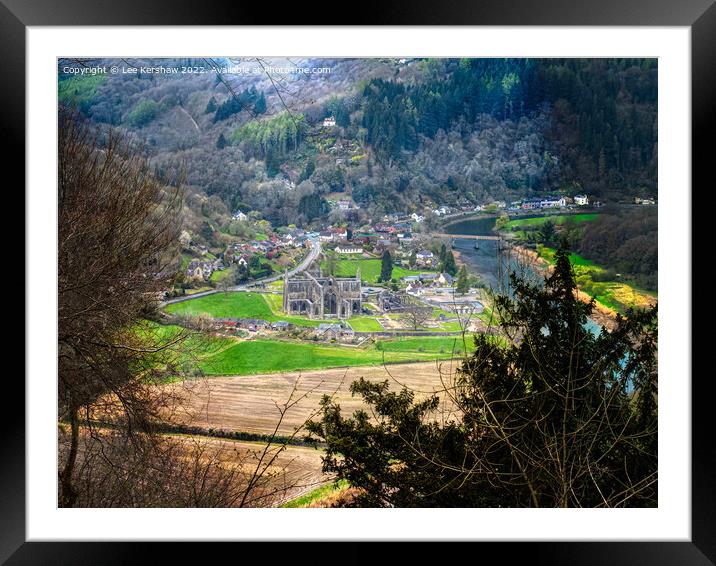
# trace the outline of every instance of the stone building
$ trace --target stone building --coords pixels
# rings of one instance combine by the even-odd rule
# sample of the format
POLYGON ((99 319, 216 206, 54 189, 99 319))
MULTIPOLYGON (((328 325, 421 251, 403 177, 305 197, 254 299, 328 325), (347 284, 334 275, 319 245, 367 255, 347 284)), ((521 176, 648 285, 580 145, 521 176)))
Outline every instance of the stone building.
POLYGON ((304 316, 314 319, 333 318, 339 318, 343 319, 360 314, 362 308, 360 271, 358 271, 355 278, 346 278, 314 276, 307 272, 298 277, 289 278, 286 274, 284 280, 283 309, 286 314, 304 316))

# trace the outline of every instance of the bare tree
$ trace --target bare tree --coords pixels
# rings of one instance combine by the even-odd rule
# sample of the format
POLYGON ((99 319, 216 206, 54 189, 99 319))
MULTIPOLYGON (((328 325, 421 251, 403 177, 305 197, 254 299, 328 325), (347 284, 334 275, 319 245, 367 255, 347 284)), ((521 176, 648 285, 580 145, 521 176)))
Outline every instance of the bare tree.
POLYGON ((410 300, 405 306, 401 314, 401 318, 406 322, 406 324, 416 331, 424 327, 426 323, 430 320, 433 310, 431 307, 423 305, 414 300, 410 300))
POLYGON ((97 507, 142 506, 252 506, 274 504, 290 490, 303 487, 290 474, 291 459, 285 453, 288 445, 297 441, 301 426, 287 437, 277 435, 286 412, 306 395, 294 391, 287 402, 278 406, 277 429, 260 444, 238 448, 229 431, 217 440, 210 430, 191 430, 193 416, 188 397, 204 384, 200 361, 213 350, 209 335, 213 321, 204 317, 175 317, 170 320, 183 326, 163 326, 158 307, 163 290, 171 286, 180 230, 181 190, 164 185, 153 173, 143 150, 113 131, 93 131, 73 113, 61 111, 59 125, 59 329, 59 433, 58 476, 60 505, 97 507), (180 380, 176 386, 167 386, 167 379, 180 380), (179 436, 165 433, 187 431, 179 436))
POLYGON ((148 430, 152 419, 166 401, 149 393, 144 370, 170 362, 165 358, 182 339, 182 332, 162 336, 141 331, 141 321, 154 311, 164 289, 169 287, 173 274, 171 270, 179 228, 177 220, 182 201, 180 189, 165 186, 157 180, 140 148, 112 132, 91 131, 73 112, 61 111, 59 119, 58 306, 59 389, 59 416, 70 424, 70 447, 59 471, 61 505, 72 505, 78 496, 73 474, 78 455, 80 423, 89 406, 110 392, 116 401, 116 419, 121 415, 127 430, 148 430))
POLYGON ((219 281, 217 285, 218 289, 226 295, 227 295, 231 288, 232 284, 231 278, 227 274, 227 276, 222 277, 219 281))

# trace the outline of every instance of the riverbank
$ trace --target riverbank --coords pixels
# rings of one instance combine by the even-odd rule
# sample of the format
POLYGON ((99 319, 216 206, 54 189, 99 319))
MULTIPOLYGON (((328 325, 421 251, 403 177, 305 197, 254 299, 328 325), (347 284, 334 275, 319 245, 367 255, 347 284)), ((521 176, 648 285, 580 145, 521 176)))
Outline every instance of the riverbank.
MULTIPOLYGON (((513 244, 512 253, 517 256, 520 260, 526 262, 536 271, 545 276, 549 275, 555 267, 533 250, 529 249, 517 244, 513 244)), ((606 327, 610 332, 616 328, 616 321, 617 311, 601 303, 597 299, 592 314, 592 318, 598 325, 606 327)), ((592 299, 591 295, 581 290, 577 290, 577 296, 582 302, 589 303, 592 299)))
MULTIPOLYGON (((625 283, 617 281, 601 282, 597 283, 592 281, 590 273, 594 271, 602 271, 602 268, 590 261, 576 255, 570 257, 578 285, 591 287, 598 286, 605 298, 604 299, 598 294, 594 295, 582 289, 577 291, 577 297, 586 303, 595 298, 594 308, 592 316, 595 322, 611 331, 616 327, 616 315, 630 307, 642 308, 649 308, 657 303, 657 298, 645 292, 640 291, 625 283), (607 301, 614 304, 606 304, 607 301)), ((532 250, 515 243, 511 252, 527 262, 543 276, 551 273, 554 267, 549 258, 553 257, 555 252, 552 248, 544 247, 539 251, 532 250)))

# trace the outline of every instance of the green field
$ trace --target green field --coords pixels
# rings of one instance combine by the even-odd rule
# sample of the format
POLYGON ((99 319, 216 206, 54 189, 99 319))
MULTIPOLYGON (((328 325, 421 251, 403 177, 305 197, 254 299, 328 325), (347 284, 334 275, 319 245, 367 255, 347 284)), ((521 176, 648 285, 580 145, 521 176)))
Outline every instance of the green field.
POLYGON ((384 330, 380 323, 373 317, 364 316, 366 317, 355 317, 348 320, 349 323, 353 330, 357 332, 379 332, 384 330))
POLYGON ((376 343, 376 349, 383 352, 398 353, 414 352, 438 355, 442 354, 449 356, 453 354, 458 355, 462 353, 465 349, 465 345, 472 346, 472 338, 468 335, 465 336, 465 343, 461 334, 454 337, 450 336, 446 337, 409 337, 386 340, 381 340, 376 343))
MULTIPOLYGON (((231 338, 219 338, 173 325, 160 325, 154 322, 142 320, 133 327, 133 331, 140 338, 142 346, 148 350, 155 350, 155 353, 148 353, 145 362, 149 365, 144 367, 166 368, 169 364, 173 366, 179 365, 190 372, 192 368, 200 367, 201 363, 235 343, 231 338)), ((169 377, 169 381, 174 379, 169 377)))
MULTIPOLYGON (((336 263, 334 275, 338 277, 355 277, 357 271, 360 267, 361 277, 362 280, 372 283, 376 282, 381 270, 381 259, 338 259, 336 263)), ((392 272, 392 278, 398 280, 404 276, 417 275, 425 271, 419 271, 402 268, 395 265, 392 272)), ((327 269, 327 263, 324 262, 320 265, 325 272, 327 269)))
POLYGON ((210 277, 210 280, 215 283, 218 283, 223 280, 228 278, 230 280, 236 277, 236 269, 232 268, 221 270, 217 270, 213 271, 210 277))
POLYGON ((319 343, 298 342, 271 340, 255 340, 236 342, 232 345, 223 348, 199 362, 199 366, 206 375, 246 375, 338 367, 349 367, 390 363, 426 361, 449 358, 463 351, 462 338, 441 337, 407 338, 383 340, 369 346, 360 348, 319 343))
MULTIPOLYGON (((164 308, 166 312, 172 314, 181 314, 197 316, 202 314, 217 318, 254 318, 264 320, 269 322, 286 321, 298 326, 309 327, 316 327, 324 321, 320 320, 313 320, 303 317, 286 315, 282 313, 282 295, 274 293, 234 292, 220 292, 186 301, 171 304, 164 308)), ((374 316, 357 316, 347 320, 355 332, 379 332, 384 330, 374 316)), ((459 323, 452 321, 440 323, 438 330, 452 332, 457 332, 461 330, 459 323)), ((435 308, 435 315, 444 313, 451 318, 455 315, 435 308)))
POLYGON ((281 305, 281 295, 274 295, 249 292, 220 292, 187 301, 171 304, 164 308, 169 314, 184 314, 195 315, 204 314, 217 318, 255 318, 271 322, 286 321, 296 325, 314 327, 322 322, 301 317, 283 315, 280 311, 281 305))
MULTIPOLYGON (((592 267, 599 270, 602 269, 591 260, 587 259, 576 253, 570 253, 569 259, 571 264, 574 266, 587 267, 592 267)), ((556 252, 556 249, 541 245, 538 248, 538 254, 551 264, 555 263, 554 257, 556 252)))
POLYGON ((580 213, 582 214, 560 215, 549 215, 541 217, 518 219, 512 220, 506 223, 504 229, 506 230, 510 230, 514 227, 539 227, 549 219, 557 225, 561 225, 570 220, 576 223, 586 222, 595 220, 598 216, 598 213, 580 213))
MULTIPOLYGON (((604 276, 607 270, 588 259, 571 252, 569 258, 575 273, 575 279, 580 290, 595 298, 596 301, 613 310, 622 313, 629 307, 645 308, 653 304, 656 297, 655 293, 643 291, 621 280, 596 281, 595 276, 604 276)), ((554 264, 555 249, 542 245, 538 245, 538 254, 549 263, 554 264)))

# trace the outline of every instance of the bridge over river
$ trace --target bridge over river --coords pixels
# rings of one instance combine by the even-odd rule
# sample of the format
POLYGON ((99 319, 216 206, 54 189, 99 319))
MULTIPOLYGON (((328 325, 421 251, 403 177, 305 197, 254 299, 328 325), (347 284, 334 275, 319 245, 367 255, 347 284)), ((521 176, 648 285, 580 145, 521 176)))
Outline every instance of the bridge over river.
POLYGON ((493 235, 479 235, 459 234, 437 233, 433 233, 432 235, 439 238, 464 239, 480 240, 484 240, 497 241, 503 239, 499 236, 493 235))

